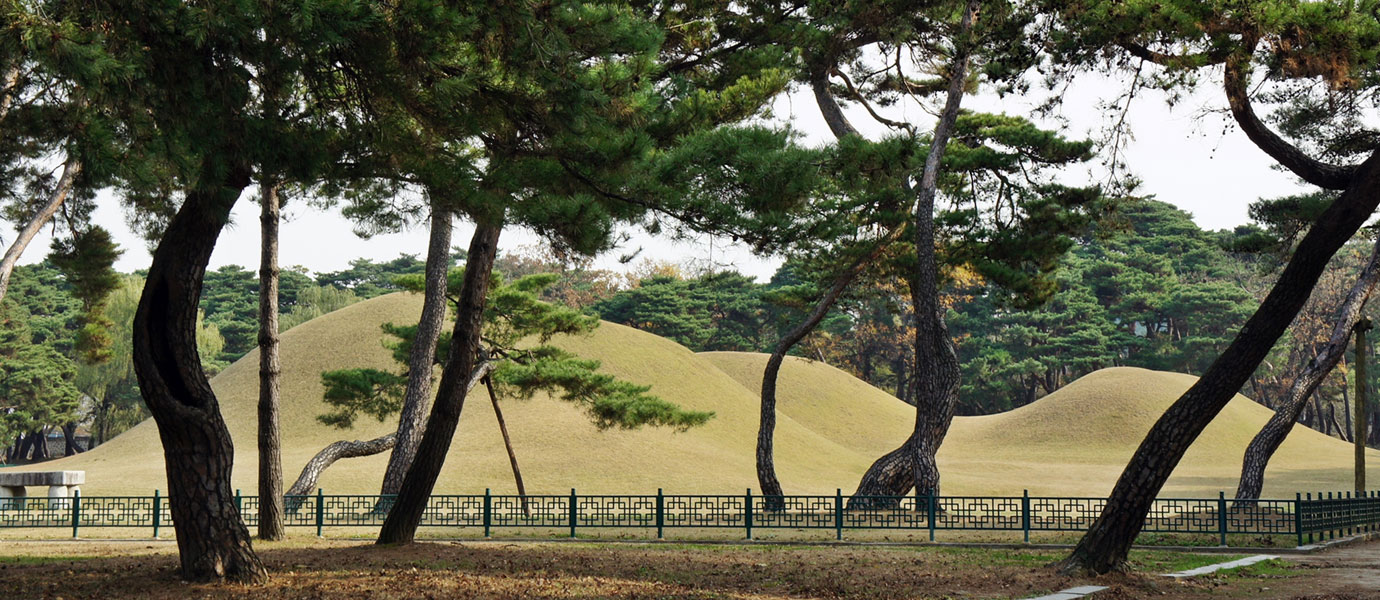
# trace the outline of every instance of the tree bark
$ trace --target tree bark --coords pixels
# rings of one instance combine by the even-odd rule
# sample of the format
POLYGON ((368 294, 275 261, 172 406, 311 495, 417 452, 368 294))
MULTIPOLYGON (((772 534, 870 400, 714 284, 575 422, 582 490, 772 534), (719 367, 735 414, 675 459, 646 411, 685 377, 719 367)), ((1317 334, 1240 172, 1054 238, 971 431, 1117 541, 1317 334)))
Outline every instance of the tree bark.
POLYGON ((64 435, 64 456, 74 456, 82 451, 75 439, 76 423, 68 423, 62 426, 62 430, 64 435))
POLYGON ((1359 494, 1364 494, 1366 486, 1366 473, 1365 468, 1367 391, 1366 386, 1369 356, 1368 355, 1367 333, 1373 326, 1368 318, 1356 324, 1355 364, 1356 384, 1354 430, 1353 434, 1355 481, 1354 490, 1359 494))
POLYGON ((1058 565, 1064 573, 1105 573, 1123 565, 1130 546, 1141 529, 1149 507, 1189 446, 1244 384, 1300 310, 1332 256, 1362 226, 1380 202, 1380 153, 1375 153, 1362 163, 1352 184, 1317 218, 1301 241, 1268 296, 1230 344, 1201 378, 1163 414, 1142 442, 1116 484, 1102 512, 1069 557, 1058 565))
MULTIPOLYGON (((857 258, 852 264, 836 275, 834 281, 804 321, 785 334, 774 347, 763 373, 759 414, 759 425, 755 459, 758 479, 769 510, 784 510, 783 489, 776 475, 774 465, 774 429, 776 422, 776 393, 780 368, 788 352, 807 335, 816 328, 842 294, 862 270, 882 253, 904 230, 904 226, 898 226, 881 238, 870 252, 857 258)), ((812 80, 812 87, 818 106, 836 139, 859 133, 848 121, 828 87, 827 73, 820 73, 812 80)))
POLYGON ((296 512, 302 503, 301 497, 309 494, 326 468, 341 459, 376 455, 395 447, 396 433, 390 433, 373 439, 365 441, 339 441, 332 443, 312 457, 304 466, 296 481, 286 492, 286 496, 290 497, 285 504, 286 512, 296 512))
POLYGON ((955 410, 960 379, 958 360, 944 320, 943 308, 939 299, 934 212, 939 168, 960 109, 967 77, 972 41, 970 37, 979 3, 970 0, 965 7, 951 65, 945 106, 935 127, 917 195, 912 233, 916 252, 916 264, 908 279, 915 318, 915 370, 911 392, 917 409, 914 431, 901 447, 878 459, 863 476, 854 494, 869 496, 903 496, 913 487, 919 494, 938 495, 940 478, 935 455, 947 432, 955 410), (911 477, 906 482, 896 475, 910 468, 911 477))
POLYGON ((261 266, 259 276, 259 330, 258 334, 260 383, 258 408, 259 494, 258 536, 266 540, 280 540, 286 536, 285 524, 280 429, 280 387, 281 365, 279 353, 279 271, 278 256, 280 212, 279 184, 270 177, 265 177, 261 184, 261 266))
POLYGON ((14 267, 27 246, 46 223, 50 221, 59 209, 72 189, 76 178, 82 169, 81 163, 74 157, 70 155, 64 165, 62 174, 44 207, 25 224, 0 260, 0 301, 5 296, 14 267))
POLYGON ((234 448, 214 394, 201 368, 196 341, 198 301, 207 264, 218 237, 238 197, 251 180, 248 165, 212 165, 208 159, 200 186, 189 191, 183 204, 169 224, 154 255, 134 320, 133 363, 144 399, 157 424, 164 451, 171 509, 179 549, 182 578, 195 581, 225 580, 262 583, 268 574, 252 548, 251 539, 235 504, 231 475, 234 448))
POLYGON ((1349 396, 1349 389, 1350 383, 1345 372, 1341 372, 1342 386, 1342 400, 1343 430, 1347 441, 1353 441, 1352 434, 1354 431, 1351 415, 1351 404, 1349 396))
POLYGON ((395 504, 381 528, 378 544, 408 543, 412 542, 447 454, 461 414, 466 395, 463 381, 476 363, 482 327, 482 317, 502 224, 479 222, 471 242, 453 331, 449 358, 443 370, 436 398, 415 458, 405 477, 395 504))
POLYGON ((396 495, 415 456, 426 425, 425 416, 430 408, 432 396, 432 379, 437 341, 443 326, 446 312, 447 277, 450 261, 452 230, 452 215, 438 203, 433 201, 429 243, 425 269, 425 286, 423 307, 408 361, 408 381, 397 432, 398 442, 393 448, 385 473, 381 491, 382 495, 396 495))
POLYGON ((1265 471, 1269 460, 1285 439, 1305 407, 1307 400, 1344 356, 1348 340, 1361 317, 1365 305, 1380 279, 1380 238, 1376 240, 1369 261, 1337 310, 1335 323, 1329 339, 1293 382, 1269 421, 1254 437, 1245 451, 1241 475, 1235 497, 1237 501, 1258 499, 1262 491, 1265 471))
POLYGON ((1329 431, 1330 436, 1334 431, 1338 437, 1345 441, 1347 434, 1341 425, 1336 415, 1335 404, 1328 403, 1328 413, 1330 432, 1329 431))
POLYGON ((8 113, 13 103, 20 73, 20 61, 16 60, 13 64, 6 68, 0 88, 0 119, 3 119, 8 113))
POLYGON ((504 442, 505 449, 507 453, 514 476, 516 489, 519 496, 523 512, 527 515, 531 514, 530 508, 518 462, 502 412, 490 376, 485 376, 484 381, 504 442))
POLYGON ((817 327, 841 295, 860 273, 894 242, 898 240, 906 228, 901 224, 878 240, 870 251, 856 259, 834 278, 834 282, 817 303, 805 320, 787 333, 776 344, 764 370, 762 383, 756 458, 757 473, 762 492, 767 499, 767 508, 773 510, 784 509, 782 497, 784 493, 775 473, 773 443, 776 418, 776 395, 779 372, 786 355, 796 344, 817 327))

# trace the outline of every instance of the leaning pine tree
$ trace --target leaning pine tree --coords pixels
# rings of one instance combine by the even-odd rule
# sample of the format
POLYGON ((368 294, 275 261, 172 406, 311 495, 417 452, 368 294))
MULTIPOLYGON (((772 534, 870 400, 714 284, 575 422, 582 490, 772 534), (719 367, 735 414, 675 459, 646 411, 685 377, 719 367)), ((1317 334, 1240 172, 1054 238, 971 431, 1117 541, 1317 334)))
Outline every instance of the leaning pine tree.
POLYGON ((1111 66, 1156 64, 1169 76, 1155 79, 1172 87, 1192 80, 1191 71, 1210 65, 1223 66, 1223 90, 1234 121, 1253 143, 1283 167, 1311 185, 1340 192, 1309 226, 1268 295, 1231 343, 1194 384, 1159 419, 1141 443, 1115 485, 1100 516, 1060 568, 1065 572, 1103 573, 1121 567, 1151 505, 1189 446, 1247 381, 1306 302, 1331 257, 1359 230, 1380 204, 1380 146, 1369 132, 1360 99, 1374 93, 1380 77, 1380 21, 1351 2, 1203 2, 1177 0, 1158 2, 1050 2, 1058 37, 1045 46, 1057 51, 1056 63, 1070 65, 1104 64, 1109 56, 1123 57, 1111 66), (1260 99, 1279 103, 1280 135, 1257 115, 1254 104, 1260 99), (1285 91, 1252 97, 1251 78, 1258 73, 1267 78, 1263 89, 1285 91))

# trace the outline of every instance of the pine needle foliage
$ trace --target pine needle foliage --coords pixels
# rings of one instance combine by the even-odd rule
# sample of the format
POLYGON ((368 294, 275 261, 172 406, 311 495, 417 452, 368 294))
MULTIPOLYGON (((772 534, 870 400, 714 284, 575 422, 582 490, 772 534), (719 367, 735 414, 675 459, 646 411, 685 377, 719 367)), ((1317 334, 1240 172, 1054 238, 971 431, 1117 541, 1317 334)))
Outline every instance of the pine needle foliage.
MULTIPOLYGON (((600 361, 584 359, 548 343, 556 335, 587 335, 599 325, 598 319, 560 305, 543 302, 538 296, 559 278, 552 274, 534 274, 507 281, 495 272, 484 314, 484 340, 479 359, 498 362, 490 378, 501 398, 530 399, 540 391, 582 407, 599 429, 633 429, 646 425, 672 427, 682 431, 709 422, 713 412, 689 411, 649 393, 651 387, 634 384, 600 371, 600 361)), ((340 428, 350 428, 361 413, 382 421, 400 412, 407 380, 406 365, 417 326, 382 325, 395 361, 405 367, 398 373, 369 368, 335 370, 322 373, 323 399, 334 408, 328 413, 317 417, 320 422, 340 428)), ((395 279, 398 287, 420 294, 425 284, 422 275, 406 275, 395 279)), ((454 303, 463 280, 464 269, 453 269, 448 275, 448 293, 454 303)), ((449 347, 449 333, 443 333, 437 347, 449 347)), ((438 365, 446 359, 438 355, 438 365)))

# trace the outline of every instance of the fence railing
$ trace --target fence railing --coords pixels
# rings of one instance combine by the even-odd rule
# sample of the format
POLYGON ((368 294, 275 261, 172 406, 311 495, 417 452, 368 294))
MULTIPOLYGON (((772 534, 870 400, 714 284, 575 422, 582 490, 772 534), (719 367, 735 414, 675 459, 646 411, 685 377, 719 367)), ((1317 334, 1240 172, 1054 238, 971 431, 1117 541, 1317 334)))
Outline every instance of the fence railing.
MULTIPOLYGON (((763 496, 748 490, 743 494, 701 495, 668 494, 626 495, 578 495, 574 489, 567 495, 433 495, 420 522, 423 526, 481 529, 486 538, 499 528, 529 528, 557 530, 575 537, 581 528, 653 528, 660 539, 667 529, 739 529, 751 540, 754 530, 775 529, 833 530, 838 540, 848 530, 894 530, 927 532, 932 542, 938 531, 1019 531, 1028 543, 1032 532, 1084 532, 1102 512, 1106 499, 1079 497, 921 496, 873 496, 817 495, 763 496)), ((1296 537, 1298 544, 1380 528, 1380 492, 1299 494, 1295 499, 1232 500, 1222 494, 1212 499, 1156 499, 1147 514, 1142 533, 1216 535, 1223 546, 1230 535, 1276 535, 1296 537)), ((70 498, 0 498, 0 528, 70 527, 75 538, 82 528, 149 528, 154 537, 173 523, 167 497, 157 491, 151 496, 74 496, 70 498)), ((320 490, 315 495, 286 497, 288 526, 315 527, 318 536, 327 527, 378 527, 383 521, 394 497, 374 495, 329 495, 320 490)), ((247 526, 258 524, 258 497, 236 494, 236 503, 247 526)))

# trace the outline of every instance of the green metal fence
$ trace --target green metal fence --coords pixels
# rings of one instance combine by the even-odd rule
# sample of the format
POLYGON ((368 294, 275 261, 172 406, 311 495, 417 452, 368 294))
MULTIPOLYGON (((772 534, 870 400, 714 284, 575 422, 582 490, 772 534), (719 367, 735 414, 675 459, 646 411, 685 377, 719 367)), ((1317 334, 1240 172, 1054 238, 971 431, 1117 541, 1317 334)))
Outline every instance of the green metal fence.
MULTIPOLYGON (((667 494, 625 495, 578 495, 574 489, 567 495, 433 495, 422 518, 422 526, 478 529, 486 536, 501 528, 530 528, 560 531, 574 537, 580 529, 609 528, 655 529, 656 538, 663 538, 667 529, 737 529, 751 540, 754 530, 775 529, 833 530, 839 540, 848 530, 895 530, 927 533, 932 542, 938 532, 966 530, 1020 532, 1027 543, 1032 532, 1084 532, 1102 511, 1106 499, 1079 497, 921 496, 845 496, 839 491, 832 495, 761 496, 747 490, 742 494, 702 495, 667 494)), ((1377 529, 1380 524, 1380 492, 1299 494, 1295 499, 1235 501, 1222 495, 1209 499, 1156 499, 1147 515, 1142 532, 1215 535, 1224 546, 1229 535, 1282 535, 1295 537, 1299 544, 1377 529)), ((83 527, 148 528, 155 537, 173 522, 167 498, 157 491, 151 496, 102 496, 62 498, 9 498, 0 500, 0 528, 70 528, 75 538, 83 527)), ((386 495, 329 495, 320 490, 313 496, 287 496, 287 526, 314 527, 319 536, 325 527, 376 527, 382 524, 393 498, 386 495)), ((236 504, 248 526, 258 524, 258 497, 236 494, 236 504)))

